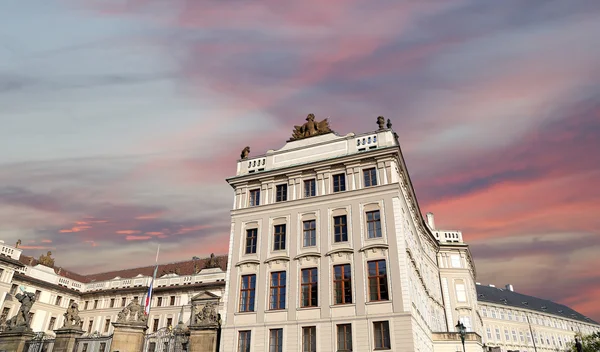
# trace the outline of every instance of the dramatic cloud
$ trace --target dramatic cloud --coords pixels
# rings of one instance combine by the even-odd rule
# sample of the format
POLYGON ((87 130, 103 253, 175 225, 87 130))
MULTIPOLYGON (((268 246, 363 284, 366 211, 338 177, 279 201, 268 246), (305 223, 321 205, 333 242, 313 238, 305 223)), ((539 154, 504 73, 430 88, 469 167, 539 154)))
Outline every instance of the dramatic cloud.
POLYGON ((0 135, 0 238, 10 243, 22 238, 25 253, 36 256, 52 249, 58 264, 88 273, 146 264, 161 244, 161 262, 227 252, 232 191, 224 179, 234 174, 239 152, 248 144, 253 156, 283 146, 294 124, 299 124, 311 111, 319 118, 330 117, 332 127, 341 134, 374 130, 377 115, 389 117, 397 131, 423 211, 434 211, 440 228, 460 229, 472 247, 481 283, 513 284, 519 291, 560 301, 600 321, 600 305, 595 298, 600 292, 597 255, 599 249, 600 175, 600 45, 600 2, 593 0, 566 2, 562 0, 485 2, 472 0, 372 2, 359 0, 318 2, 311 0, 283 6, 278 1, 244 2, 201 2, 193 0, 146 0, 30 1, 1 3, 0 21, 7 30, 0 34, 0 103, 3 113, 0 135))

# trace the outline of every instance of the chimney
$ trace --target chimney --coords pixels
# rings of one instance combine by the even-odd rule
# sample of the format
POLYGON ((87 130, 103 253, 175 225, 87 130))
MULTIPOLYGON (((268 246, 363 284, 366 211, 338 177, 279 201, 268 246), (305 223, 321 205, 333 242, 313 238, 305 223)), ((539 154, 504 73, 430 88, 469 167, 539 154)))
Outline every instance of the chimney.
POLYGON ((435 226, 434 215, 432 212, 428 212, 426 215, 427 221, 427 223, 431 230, 435 230, 435 226))
POLYGON ((514 292, 514 288, 513 285, 509 284, 508 284, 504 286, 506 287, 505 288, 510 291, 513 292, 514 292))

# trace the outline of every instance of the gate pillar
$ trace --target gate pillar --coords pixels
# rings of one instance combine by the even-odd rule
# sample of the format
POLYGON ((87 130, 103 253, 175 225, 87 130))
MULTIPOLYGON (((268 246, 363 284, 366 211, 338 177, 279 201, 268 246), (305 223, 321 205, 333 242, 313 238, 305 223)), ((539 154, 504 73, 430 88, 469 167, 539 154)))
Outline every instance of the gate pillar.
POLYGON ((113 338, 111 348, 111 352, 118 352, 141 351, 144 345, 144 340, 145 332, 147 328, 145 323, 135 322, 113 322, 112 324, 114 328, 113 338))
POLYGON ((35 337, 35 333, 29 329, 22 329, 24 330, 19 330, 0 333, 0 352, 23 352, 25 346, 27 342, 31 340, 35 337))
POLYGON ((77 338, 83 335, 84 331, 79 329, 71 328, 61 328, 54 331, 56 335, 53 352, 73 352, 77 338))
POLYGON ((189 352, 217 352, 217 346, 218 326, 197 326, 189 326, 190 333, 189 342, 189 352))

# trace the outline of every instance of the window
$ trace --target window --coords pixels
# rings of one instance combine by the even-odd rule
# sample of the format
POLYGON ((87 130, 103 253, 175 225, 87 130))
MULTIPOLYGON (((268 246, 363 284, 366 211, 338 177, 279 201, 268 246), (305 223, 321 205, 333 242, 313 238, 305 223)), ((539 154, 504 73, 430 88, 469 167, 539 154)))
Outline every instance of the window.
POLYGON ((316 220, 308 220, 303 222, 303 246, 305 247, 316 246, 316 220))
MULTIPOLYGON (((125 307, 126 303, 126 297, 123 297, 121 301, 121 306, 124 307, 125 307)), ((86 302, 86 307, 87 305, 87 300, 86 302)))
POLYGON ((280 225, 275 225, 274 228, 274 238, 273 249, 274 251, 281 250, 285 250, 286 234, 286 227, 285 223, 280 225))
POLYGON ((505 341, 508 342, 510 341, 510 338, 508 329, 505 328, 504 330, 505 336, 505 341))
POLYGON ((288 200, 287 199, 287 184, 276 185, 276 202, 280 202, 288 200))
POLYGON ((246 275, 242 276, 241 290, 240 301, 240 312, 253 312, 254 310, 255 293, 256 275, 252 274, 253 275, 246 275))
POLYGON ((286 295, 286 273, 287 272, 283 271, 271 273, 270 294, 270 309, 272 310, 285 309, 286 295))
POLYGON ((304 183, 304 198, 313 197, 316 195, 316 181, 315 179, 311 179, 309 180, 305 180, 304 183))
POLYGON ((162 297, 158 297, 157 300, 157 307, 161 307, 162 305, 163 298, 162 297))
POLYGON ((347 224, 347 219, 346 215, 342 215, 340 216, 335 216, 334 219, 334 242, 344 242, 348 241, 347 224))
POLYGON ((109 331, 111 320, 112 319, 108 318, 105 321, 104 329, 104 333, 108 333, 109 331))
POLYGON ((337 175, 333 175, 333 192, 341 192, 346 190, 345 179, 345 174, 335 174, 337 175))
POLYGON ((380 218, 380 214, 379 210, 375 211, 371 211, 366 213, 367 220, 368 238, 378 238, 382 237, 381 225, 380 218))
POLYGON ((504 320, 505 319, 505 315, 504 310, 500 310, 500 319, 504 320))
POLYGON ((88 324, 88 327, 87 332, 90 333, 92 332, 93 324, 93 320, 90 320, 88 324))
POLYGON ((350 264, 343 264, 334 266, 334 280, 335 300, 335 304, 347 304, 352 303, 351 274, 350 264))
POLYGON ((75 302, 74 299, 70 299, 69 302, 68 307, 73 306, 71 305, 75 302))
POLYGON ((351 324, 341 324, 337 326, 337 351, 352 351, 352 339, 351 324))
POLYGON ((270 331, 269 352, 283 352, 283 329, 270 329, 270 331))
POLYGON ((88 309, 89 301, 85 301, 84 306, 84 310, 87 310, 88 309))
POLYGON ((387 280, 387 275, 386 264, 385 260, 380 260, 376 261, 372 261, 368 262, 368 277, 370 301, 380 301, 389 299, 388 293, 387 280))
POLYGON ((497 317, 496 311, 495 309, 491 309, 492 316, 495 320, 497 317))
POLYGON ((54 328, 56 321, 56 317, 51 317, 49 323, 48 327, 47 331, 48 330, 52 331, 54 328))
POLYGON ((491 329, 488 327, 486 328, 488 340, 491 340, 492 338, 491 329))
POLYGON ((460 320, 463 324, 464 325, 467 332, 472 332, 472 328, 471 319, 472 318, 464 316, 466 317, 461 317, 460 320))
POLYGON ((374 330, 375 348, 376 350, 387 349, 391 349, 390 337, 389 326, 389 321, 383 321, 381 322, 374 322, 374 330))
POLYGON ((250 206, 256 206, 260 205, 260 189, 256 189, 254 190, 250 190, 250 198, 249 203, 250 201, 250 206))
POLYGON ((484 306, 482 309, 482 314, 484 317, 488 317, 487 312, 487 310, 484 306))
POLYGON ((512 311, 508 310, 510 311, 507 312, 508 320, 513 320, 513 316, 512 311))
POLYGON ((10 308, 6 307, 4 307, 2 312, 2 316, 4 316, 6 318, 8 315, 10 311, 10 308))
POLYGON ((4 270, 5 269, 0 269, 0 281, 1 281, 3 276, 4 270))
POLYGON ((115 304, 115 299, 113 298, 111 298, 110 303, 110 308, 114 308, 115 304))
POLYGON ((512 337, 514 342, 515 341, 516 343, 517 339, 517 335, 515 330, 510 331, 512 332, 512 337))
POLYGON ((88 350, 88 343, 84 343, 83 345, 82 352, 87 352, 88 350))
POLYGON ((248 229, 246 232, 246 246, 245 253, 248 254, 254 254, 256 253, 257 241, 257 231, 259 231, 255 228, 256 229, 248 229))
POLYGON ((154 332, 158 331, 159 319, 157 318, 158 319, 154 319, 153 324, 153 332, 154 332))
POLYGON ((238 352, 250 352, 251 336, 251 331, 240 331, 239 333, 238 346, 238 352))
POLYGON ((170 296, 170 305, 173 306, 175 305, 175 296, 170 296))
POLYGON ((461 264, 460 256, 456 254, 452 254, 451 257, 451 266, 454 268, 460 268, 462 267, 461 264))
POLYGON ((167 322, 166 326, 168 327, 172 327, 173 318, 167 318, 167 322))
POLYGON ((62 302, 62 296, 57 296, 56 298, 55 305, 60 306, 62 302))
POLYGON ((376 186, 377 184, 376 168, 371 168, 363 170, 364 180, 364 187, 376 186))
POLYGON ((316 346, 316 327, 312 326, 313 327, 303 327, 302 330, 302 352, 315 352, 317 351, 316 346))
POLYGON ((495 328, 496 338, 496 340, 500 341, 501 339, 500 331, 499 328, 495 328))
POLYGON ((524 342, 525 341, 523 331, 519 331, 519 337, 521 342, 524 342))
POLYGON ((17 284, 13 284, 11 287, 10 292, 11 295, 14 295, 16 292, 18 288, 18 285, 17 284))
POLYGON ((98 307, 98 303, 99 301, 98 300, 94 300, 94 307, 92 308, 97 309, 98 307))
POLYGON ((317 268, 310 268, 308 269, 301 269, 301 307, 318 307, 318 272, 317 268))
POLYGON ((455 287, 456 289, 456 298, 458 302, 466 302, 466 294, 465 285, 462 283, 456 283, 455 287))
POLYGON ((106 342, 102 342, 101 344, 100 342, 99 352, 106 352, 106 342))
POLYGON ((39 301, 41 295, 41 291, 40 290, 36 290, 35 293, 35 300, 38 301, 39 301))

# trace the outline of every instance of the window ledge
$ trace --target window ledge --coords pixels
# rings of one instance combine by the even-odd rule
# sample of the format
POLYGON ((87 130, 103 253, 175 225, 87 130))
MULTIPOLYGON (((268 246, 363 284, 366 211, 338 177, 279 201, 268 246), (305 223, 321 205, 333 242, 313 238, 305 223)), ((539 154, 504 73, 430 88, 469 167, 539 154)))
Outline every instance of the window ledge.
POLYGON ((378 301, 371 301, 365 302, 365 305, 376 305, 387 304, 392 303, 392 300, 382 300, 378 301))

